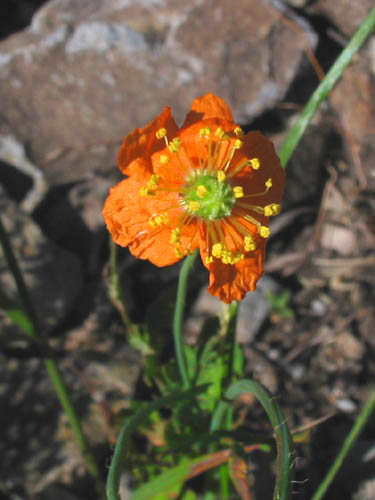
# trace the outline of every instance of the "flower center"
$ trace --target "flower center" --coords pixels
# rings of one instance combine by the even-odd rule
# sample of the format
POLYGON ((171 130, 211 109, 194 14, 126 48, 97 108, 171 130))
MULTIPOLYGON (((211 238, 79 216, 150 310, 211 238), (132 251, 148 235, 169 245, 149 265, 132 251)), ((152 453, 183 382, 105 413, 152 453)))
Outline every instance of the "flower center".
POLYGON ((196 171, 185 187, 186 191, 183 197, 188 209, 196 215, 205 219, 213 220, 230 216, 236 198, 234 190, 229 183, 214 176, 196 171))

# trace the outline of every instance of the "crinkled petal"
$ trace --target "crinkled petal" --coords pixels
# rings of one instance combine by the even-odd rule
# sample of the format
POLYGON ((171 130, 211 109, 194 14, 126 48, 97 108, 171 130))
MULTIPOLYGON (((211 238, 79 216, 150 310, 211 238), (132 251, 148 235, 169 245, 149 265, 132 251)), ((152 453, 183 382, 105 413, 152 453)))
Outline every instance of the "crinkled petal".
POLYGON ((162 201, 151 199, 139 196, 139 190, 143 185, 129 177, 112 188, 105 203, 103 214, 108 229, 116 243, 124 247, 129 246, 130 250, 136 257, 149 260, 157 266, 164 266, 172 264, 181 259, 174 253, 174 248, 170 243, 171 232, 170 227, 151 227, 149 223, 149 217, 164 207, 162 201))
POLYGON ((138 176, 141 169, 141 173, 147 172, 152 173, 152 164, 150 159, 152 154, 164 148, 165 144, 164 140, 157 139, 155 134, 161 128, 166 128, 168 137, 172 138, 176 136, 179 130, 173 118, 169 107, 165 107, 162 113, 156 118, 143 128, 137 128, 125 138, 118 155, 118 164, 120 169, 124 174, 138 176), (142 159, 142 164, 133 162, 138 159, 142 159))
POLYGON ((261 193, 265 188, 265 183, 270 177, 272 180, 272 187, 268 192, 257 199, 252 197, 252 202, 262 204, 263 206, 269 203, 279 203, 281 202, 285 181, 285 172, 280 163, 279 157, 277 155, 273 143, 259 132, 250 132, 243 137, 243 147, 237 152, 231 165, 233 169, 247 159, 258 158, 261 167, 257 170, 253 170, 249 167, 244 168, 233 178, 235 182, 244 187, 244 191, 248 193, 261 193))
POLYGON ((199 121, 211 118, 216 118, 226 120, 232 122, 234 121, 233 116, 226 102, 221 98, 211 93, 209 93, 201 97, 195 99, 192 104, 191 111, 188 113, 182 128, 185 128, 199 121))
MULTIPOLYGON (((216 296, 222 301, 226 303, 230 303, 234 300, 242 300, 247 292, 255 290, 257 281, 263 273, 264 252, 264 248, 259 247, 244 259, 234 264, 223 264, 220 259, 215 258, 211 264, 205 264, 210 273, 209 278, 209 285, 208 290, 212 295, 216 296)), ((206 253, 201 245, 201 253, 203 262, 205 262, 206 253)))

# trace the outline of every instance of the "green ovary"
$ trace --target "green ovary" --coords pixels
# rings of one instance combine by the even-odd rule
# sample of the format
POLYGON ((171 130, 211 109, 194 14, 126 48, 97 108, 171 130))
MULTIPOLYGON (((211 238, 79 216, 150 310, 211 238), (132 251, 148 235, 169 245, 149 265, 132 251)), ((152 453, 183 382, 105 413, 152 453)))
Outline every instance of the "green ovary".
POLYGON ((188 207, 194 207, 190 210, 198 216, 212 220, 226 217, 231 215, 233 206, 235 201, 235 197, 232 188, 228 182, 220 181, 215 177, 211 175, 196 175, 186 187, 186 192, 184 196, 184 200, 188 207))

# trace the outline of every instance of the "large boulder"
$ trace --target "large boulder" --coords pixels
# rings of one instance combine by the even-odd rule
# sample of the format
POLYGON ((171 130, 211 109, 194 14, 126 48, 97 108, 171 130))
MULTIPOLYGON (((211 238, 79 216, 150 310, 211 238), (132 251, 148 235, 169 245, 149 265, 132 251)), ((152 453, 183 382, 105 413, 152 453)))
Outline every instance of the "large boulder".
POLYGON ((0 99, 2 103, 0 134, 13 137, 27 146, 31 161, 42 169, 49 183, 57 184, 80 180, 96 170, 107 171, 113 166, 117 150, 124 136, 137 126, 142 126, 159 113, 164 105, 171 105, 177 120, 182 121, 194 97, 211 91, 227 99, 238 121, 247 122, 272 106, 283 97, 300 63, 306 40, 303 34, 291 28, 274 8, 258 0, 238 0, 234 6, 226 0, 191 1, 179 0, 55 0, 47 3, 36 13, 29 28, 12 36, 0 43, 0 99))

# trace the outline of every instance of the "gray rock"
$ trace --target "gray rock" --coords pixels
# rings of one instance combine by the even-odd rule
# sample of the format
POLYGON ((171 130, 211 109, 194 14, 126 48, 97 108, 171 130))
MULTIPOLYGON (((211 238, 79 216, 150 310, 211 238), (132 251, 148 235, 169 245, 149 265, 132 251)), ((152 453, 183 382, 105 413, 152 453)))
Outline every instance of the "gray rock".
MULTIPOLYGON (((0 185, 0 211, 2 215, 2 220, 12 245, 36 310, 44 326, 49 327, 55 325, 66 315, 73 305, 82 285, 82 275, 80 261, 76 256, 58 247, 46 238, 31 217, 21 211, 5 194, 0 185)), ((14 280, 0 246, 0 288, 12 297, 20 302, 14 280)), ((5 322, 4 330, 12 329, 11 325, 5 322)))
POLYGON ((43 174, 37 167, 30 162, 26 155, 24 146, 11 136, 0 136, 0 160, 1 160, 16 168, 33 179, 33 186, 24 199, 21 206, 24 211, 30 214, 42 199, 47 190, 47 184, 43 174))
POLYGON ((283 97, 298 68, 305 44, 304 37, 284 23, 275 9, 259 0, 238 0, 235 8, 225 0, 191 1, 177 0, 64 0, 47 2, 36 14, 29 28, 0 42, 0 97, 2 104, 2 119, 0 123, 0 134, 16 136, 17 141, 28 146, 32 162, 42 169, 49 183, 56 184, 80 180, 95 170, 107 172, 113 169, 118 148, 124 136, 136 127, 144 125, 161 112, 165 105, 171 105, 177 120, 181 123, 194 98, 211 91, 227 99, 238 121, 245 122, 272 106, 283 97))

